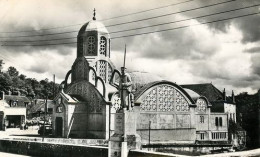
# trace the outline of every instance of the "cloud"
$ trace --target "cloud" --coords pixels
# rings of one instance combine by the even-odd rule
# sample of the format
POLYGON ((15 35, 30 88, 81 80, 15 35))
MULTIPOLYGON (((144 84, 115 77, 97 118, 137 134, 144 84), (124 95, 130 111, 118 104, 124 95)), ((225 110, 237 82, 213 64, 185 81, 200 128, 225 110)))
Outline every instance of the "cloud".
POLYGON ((260 53, 260 47, 255 47, 247 49, 246 48, 245 52, 252 53, 260 53))

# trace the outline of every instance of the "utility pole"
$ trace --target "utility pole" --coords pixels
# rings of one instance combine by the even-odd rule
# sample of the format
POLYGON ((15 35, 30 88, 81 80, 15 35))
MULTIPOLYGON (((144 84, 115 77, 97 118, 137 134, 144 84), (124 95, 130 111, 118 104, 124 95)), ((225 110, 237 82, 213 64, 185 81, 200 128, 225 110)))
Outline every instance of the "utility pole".
POLYGON ((44 106, 45 104, 44 109, 44 118, 43 131, 43 137, 42 141, 44 141, 45 131, 45 125, 46 117, 47 107, 48 93, 46 95, 46 100, 44 106))
POLYGON ((151 125, 151 121, 149 121, 149 137, 148 142, 149 140, 149 146, 150 144, 150 135, 151 125))
POLYGON ((55 74, 53 74, 53 100, 55 96, 55 74))

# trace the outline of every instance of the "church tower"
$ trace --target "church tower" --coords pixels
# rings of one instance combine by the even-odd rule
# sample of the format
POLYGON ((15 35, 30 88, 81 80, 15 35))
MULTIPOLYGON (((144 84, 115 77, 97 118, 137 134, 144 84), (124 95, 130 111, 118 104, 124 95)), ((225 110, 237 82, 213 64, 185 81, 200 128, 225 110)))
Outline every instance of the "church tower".
MULTIPOLYGON (((77 38, 77 58, 85 58, 87 61, 90 67, 92 67, 96 70, 89 75, 93 77, 88 81, 94 80, 94 72, 98 76, 103 79, 104 83, 109 83, 112 72, 114 68, 114 66, 110 60, 110 36, 107 30, 104 25, 100 22, 96 20, 95 14, 95 8, 94 11, 94 15, 92 20, 83 25, 79 31, 77 38)), ((73 82, 73 77, 72 80, 73 82)))

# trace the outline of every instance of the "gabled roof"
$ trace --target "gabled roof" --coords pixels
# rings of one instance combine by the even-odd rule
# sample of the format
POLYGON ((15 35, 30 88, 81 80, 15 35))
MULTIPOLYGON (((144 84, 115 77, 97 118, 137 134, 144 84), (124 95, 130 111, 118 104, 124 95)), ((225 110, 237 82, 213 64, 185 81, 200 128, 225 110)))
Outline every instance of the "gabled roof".
POLYGON ((7 101, 5 102, 9 104, 10 100, 13 101, 18 101, 18 102, 17 106, 20 107, 25 107, 24 101, 25 102, 29 103, 31 101, 25 96, 11 95, 5 95, 4 100, 7 101))
POLYGON ((204 84, 193 84, 181 85, 181 87, 189 89, 201 95, 206 97, 209 101, 209 102, 224 101, 223 94, 223 93, 212 84, 211 83, 208 83, 204 84))

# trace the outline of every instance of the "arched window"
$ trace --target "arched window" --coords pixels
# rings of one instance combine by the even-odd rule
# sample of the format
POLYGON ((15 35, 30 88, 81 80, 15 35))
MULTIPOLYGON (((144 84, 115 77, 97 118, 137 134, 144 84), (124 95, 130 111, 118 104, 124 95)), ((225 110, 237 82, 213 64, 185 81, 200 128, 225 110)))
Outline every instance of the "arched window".
POLYGON ((106 38, 102 36, 100 40, 100 54, 102 55, 106 55, 106 47, 107 43, 106 38))

